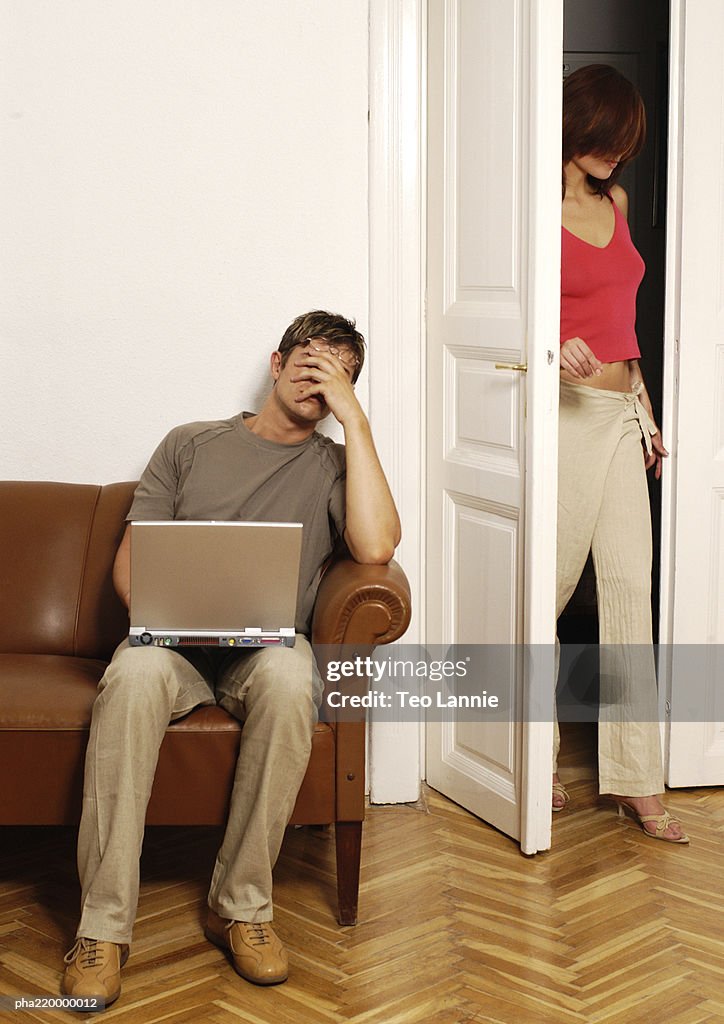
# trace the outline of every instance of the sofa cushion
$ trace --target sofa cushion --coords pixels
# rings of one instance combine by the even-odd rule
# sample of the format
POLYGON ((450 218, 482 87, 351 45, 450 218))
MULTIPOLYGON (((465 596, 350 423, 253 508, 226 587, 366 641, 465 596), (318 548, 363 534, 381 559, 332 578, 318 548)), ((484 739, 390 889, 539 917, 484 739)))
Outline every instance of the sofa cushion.
POLYGON ((127 612, 113 591, 111 575, 114 557, 125 527, 125 518, 135 485, 131 482, 106 485, 74 485, 48 482, 0 481, 0 592, 2 596, 0 622, 0 651, 33 654, 55 654, 108 659, 128 628, 127 612))
POLYGON ((105 661, 58 655, 0 654, 0 730, 84 730, 88 728, 97 685, 106 667, 105 661))
MULTIPOLYGON (((84 756, 93 703, 106 663, 101 660, 59 655, 0 654, 0 759, 0 820, 26 824, 61 824, 78 821, 84 756), (51 774, 42 769, 47 763, 53 766, 51 774), (20 777, 24 781, 21 788, 13 783, 20 777)), ((225 821, 238 750, 241 724, 220 707, 204 706, 171 724, 163 741, 147 819, 152 824, 221 824, 225 821)), ((300 792, 292 821, 325 822, 335 819, 334 785, 335 753, 334 731, 328 724, 319 723, 313 737, 314 756, 300 792)))

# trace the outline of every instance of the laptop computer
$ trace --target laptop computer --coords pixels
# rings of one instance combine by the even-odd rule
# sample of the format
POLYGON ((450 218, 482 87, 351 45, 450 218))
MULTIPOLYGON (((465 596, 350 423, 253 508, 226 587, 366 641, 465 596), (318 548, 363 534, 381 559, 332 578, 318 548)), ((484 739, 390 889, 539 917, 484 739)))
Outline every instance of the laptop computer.
POLYGON ((302 534, 301 523, 198 522, 196 521, 135 521, 130 524, 130 644, 138 646, 210 646, 249 648, 275 645, 293 646, 302 534))

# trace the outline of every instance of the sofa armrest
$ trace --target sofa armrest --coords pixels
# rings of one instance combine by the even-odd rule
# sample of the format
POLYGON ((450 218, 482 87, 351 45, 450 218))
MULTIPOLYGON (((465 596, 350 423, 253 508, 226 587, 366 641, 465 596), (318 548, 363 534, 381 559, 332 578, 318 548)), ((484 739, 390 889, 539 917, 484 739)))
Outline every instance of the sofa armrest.
MULTIPOLYGON (((401 567, 393 561, 386 565, 362 565, 347 556, 332 562, 323 577, 318 590, 312 625, 312 636, 320 669, 324 677, 324 661, 332 648, 353 645, 356 653, 371 653, 375 646, 393 642, 404 633, 410 621, 411 609, 409 584, 401 567)), ((342 822, 360 822, 364 819, 365 794, 365 715, 353 720, 333 721, 336 737, 336 818, 338 830, 342 822)), ((346 680, 346 690, 366 691, 368 681, 361 676, 346 680)))
POLYGON ((411 613, 410 590, 406 576, 397 562, 392 561, 386 565, 368 565, 357 563, 348 556, 333 562, 324 574, 318 590, 312 625, 312 636, 314 644, 361 644, 374 646, 393 642, 403 634, 409 624, 411 613))

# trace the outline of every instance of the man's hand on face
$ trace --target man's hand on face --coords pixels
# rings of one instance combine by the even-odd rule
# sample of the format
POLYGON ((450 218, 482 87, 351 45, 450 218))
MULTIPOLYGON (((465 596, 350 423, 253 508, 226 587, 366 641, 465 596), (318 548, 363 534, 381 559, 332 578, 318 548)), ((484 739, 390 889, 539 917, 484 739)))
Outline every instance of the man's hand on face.
POLYGON ((342 425, 359 416, 364 415, 355 394, 352 379, 355 369, 354 361, 348 361, 351 351, 348 346, 341 346, 338 354, 333 352, 324 340, 309 338, 304 347, 292 354, 293 373, 289 380, 293 383, 308 382, 295 398, 295 402, 300 403, 315 397, 329 410, 342 425))

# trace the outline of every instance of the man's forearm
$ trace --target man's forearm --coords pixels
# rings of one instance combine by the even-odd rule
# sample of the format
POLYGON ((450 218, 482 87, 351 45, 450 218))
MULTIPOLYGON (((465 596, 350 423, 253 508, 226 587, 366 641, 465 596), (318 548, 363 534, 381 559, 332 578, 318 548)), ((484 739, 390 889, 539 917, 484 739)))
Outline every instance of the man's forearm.
POLYGON ((345 435, 347 472, 346 481, 346 525, 345 540, 354 560, 364 564, 386 564, 392 557, 401 535, 400 523, 394 501, 376 452, 368 420, 361 411, 359 415, 344 424, 345 435))

